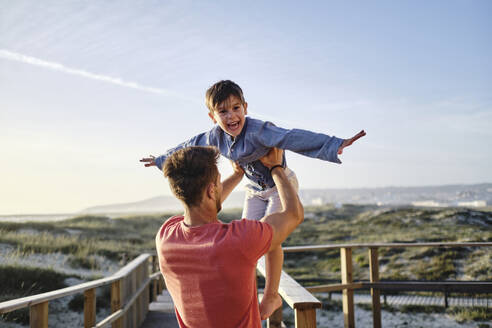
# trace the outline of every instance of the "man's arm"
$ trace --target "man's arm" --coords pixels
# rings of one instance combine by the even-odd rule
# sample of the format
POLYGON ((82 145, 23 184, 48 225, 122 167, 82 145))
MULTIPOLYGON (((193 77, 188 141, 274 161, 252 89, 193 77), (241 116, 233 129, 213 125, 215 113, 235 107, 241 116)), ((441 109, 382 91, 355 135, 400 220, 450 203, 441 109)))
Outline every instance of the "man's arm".
POLYGON ((261 221, 270 224, 273 230, 273 235, 270 250, 277 248, 304 219, 304 212, 303 207, 294 188, 287 178, 283 167, 277 166, 281 164, 283 152, 282 149, 272 148, 268 154, 260 160, 264 165, 270 169, 275 166, 271 173, 279 194, 280 201, 282 205, 282 211, 268 215, 261 219, 261 221))
POLYGON ((244 171, 240 166, 238 163, 231 161, 232 166, 234 171, 232 175, 225 179, 222 183, 223 190, 222 191, 221 203, 223 203, 228 196, 229 196, 232 191, 242 179, 244 175, 244 171))

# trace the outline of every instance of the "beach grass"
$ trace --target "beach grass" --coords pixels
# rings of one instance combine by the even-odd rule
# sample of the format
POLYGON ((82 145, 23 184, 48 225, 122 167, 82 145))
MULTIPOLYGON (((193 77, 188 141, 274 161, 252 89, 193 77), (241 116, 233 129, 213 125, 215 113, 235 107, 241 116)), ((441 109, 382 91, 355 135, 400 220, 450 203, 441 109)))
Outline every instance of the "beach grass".
MULTIPOLYGON (((8 266, 0 265, 0 290, 2 291, 0 295, 0 302, 8 300, 42 293, 66 287, 65 279, 73 276, 63 274, 51 269, 46 269, 30 267, 16 266, 8 266)), ((19 310, 0 315, 6 321, 16 322, 22 324, 29 324, 29 309, 25 308, 19 310)))
MULTIPOLYGON (((337 206, 305 207, 305 220, 282 245, 289 246, 353 243, 412 242, 451 242, 492 241, 492 212, 453 208, 380 207, 373 205, 347 205, 337 206)), ((162 224, 173 213, 156 215, 138 215, 113 218, 105 216, 81 216, 57 222, 0 222, 0 247, 9 247, 8 256, 13 260, 34 254, 63 254, 68 257, 67 264, 75 269, 98 270, 101 264, 100 257, 116 262, 120 267, 143 252, 155 252, 155 235, 162 224)), ((490 249, 468 247, 436 248, 423 247, 419 248, 379 248, 380 275, 382 279, 397 280, 419 279, 428 280, 487 280, 492 276, 491 255, 490 249)), ((56 268, 31 268, 24 265, 0 266, 0 300, 12 299, 64 287, 64 280, 71 275, 59 273, 56 268)), ((286 254, 284 268, 294 278, 312 285, 322 282, 340 280, 340 252, 336 249, 332 250, 286 254)), ((367 249, 353 249, 353 278, 357 280, 369 278, 367 249)), ((473 320, 484 317, 481 311, 453 310, 453 315, 459 320, 473 320)), ((222 211, 218 217, 225 222, 240 218, 241 209, 222 211)), ((4 319, 25 323, 27 312, 16 311, 10 314, 4 315, 4 319)), ((70 301, 69 309, 80 310, 83 296, 78 294, 70 301)), ((98 304, 104 305, 108 298, 104 291, 99 291, 98 304)))
MULTIPOLYGON (((288 246, 354 243, 413 242, 492 242, 492 213, 458 208, 440 208, 434 209, 410 207, 387 208, 370 205, 345 205, 341 208, 329 207, 306 207, 306 220, 289 237, 283 245, 288 246)), ((491 276, 492 270, 490 249, 465 247, 437 248, 422 247, 422 248, 379 248, 380 275, 382 279, 397 280, 444 280, 449 279, 484 280, 491 276)), ((314 252, 288 253, 285 257, 285 269, 296 278, 340 279, 340 258, 338 249, 314 252), (310 268, 309 272, 301 269, 310 268)), ((353 249, 353 259, 354 279, 368 279, 368 249, 353 249)))
POLYGON ((27 253, 37 253, 46 254, 58 252, 73 256, 73 265, 90 268, 94 262, 87 258, 91 255, 100 255, 110 259, 119 261, 134 257, 144 251, 153 251, 155 247, 154 239, 158 228, 163 222, 162 216, 141 216, 117 218, 112 219, 104 216, 84 216, 56 222, 15 223, 5 222, 0 222, 0 244, 5 244, 15 247, 20 255, 27 253))

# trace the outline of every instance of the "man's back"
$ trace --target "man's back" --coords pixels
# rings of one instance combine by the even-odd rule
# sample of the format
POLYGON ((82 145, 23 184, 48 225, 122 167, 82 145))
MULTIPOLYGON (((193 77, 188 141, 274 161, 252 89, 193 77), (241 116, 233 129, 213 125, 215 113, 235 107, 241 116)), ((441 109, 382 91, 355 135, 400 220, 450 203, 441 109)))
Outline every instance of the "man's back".
POLYGON ((272 237, 272 229, 269 224, 244 219, 225 224, 219 222, 211 223, 196 227, 188 227, 183 222, 183 217, 172 217, 162 226, 156 237, 156 243, 161 271, 165 278, 167 287, 175 303, 178 321, 182 327, 261 327, 256 289, 255 269, 258 258, 268 251, 272 237))

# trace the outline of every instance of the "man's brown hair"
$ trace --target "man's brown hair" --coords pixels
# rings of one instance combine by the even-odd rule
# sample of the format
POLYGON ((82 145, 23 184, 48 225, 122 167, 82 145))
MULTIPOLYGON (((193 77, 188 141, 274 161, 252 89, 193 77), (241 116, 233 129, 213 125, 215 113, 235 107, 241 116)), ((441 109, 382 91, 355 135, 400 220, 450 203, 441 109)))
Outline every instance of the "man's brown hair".
POLYGON ((206 95, 205 99, 207 107, 209 108, 210 112, 212 112, 223 102, 228 99, 230 95, 236 96, 244 105, 245 101, 242 90, 237 84, 230 80, 223 80, 218 82, 213 85, 206 91, 206 95))
POLYGON ((163 167, 164 176, 168 178, 170 183, 171 188, 175 196, 189 206, 189 207, 199 205, 201 198, 206 187, 211 183, 215 183, 218 175, 217 162, 220 154, 217 148, 211 147, 194 146, 181 149, 175 152, 170 156, 166 160, 163 167))

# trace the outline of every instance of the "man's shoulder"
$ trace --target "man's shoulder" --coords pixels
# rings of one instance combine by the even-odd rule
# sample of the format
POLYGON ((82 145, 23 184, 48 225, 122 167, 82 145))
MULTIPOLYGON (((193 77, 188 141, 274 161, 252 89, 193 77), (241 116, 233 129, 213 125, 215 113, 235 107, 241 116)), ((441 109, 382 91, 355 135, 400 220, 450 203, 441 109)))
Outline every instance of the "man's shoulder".
POLYGON ((184 216, 182 215, 176 215, 169 218, 165 221, 163 225, 167 225, 166 226, 170 225, 174 225, 184 220, 184 216))
POLYGON ((184 219, 184 216, 180 215, 178 216, 174 216, 167 219, 163 224, 159 230, 156 237, 157 239, 161 239, 163 236, 166 230, 168 230, 179 226, 184 219))
POLYGON ((238 233, 238 235, 246 237, 253 233, 272 233, 272 227, 268 223, 260 221, 254 220, 250 220, 244 218, 240 220, 234 220, 229 223, 230 228, 233 232, 238 233))
POLYGON ((270 247, 273 236, 273 229, 268 223, 255 220, 244 219, 238 220, 230 222, 232 235, 234 236, 233 240, 242 254, 250 261, 255 262, 263 255, 267 252, 270 247))

